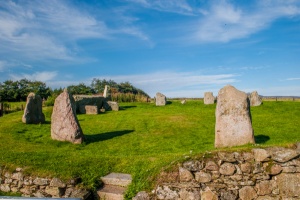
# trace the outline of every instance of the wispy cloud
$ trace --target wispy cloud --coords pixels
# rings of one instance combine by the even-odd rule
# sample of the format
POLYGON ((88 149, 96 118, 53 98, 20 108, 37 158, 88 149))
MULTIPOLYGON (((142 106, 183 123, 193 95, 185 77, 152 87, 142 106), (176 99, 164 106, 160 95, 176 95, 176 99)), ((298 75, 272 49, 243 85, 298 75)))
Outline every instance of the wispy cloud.
POLYGON ((288 78, 284 80, 288 81, 291 81, 300 80, 300 78, 288 78))
POLYGON ((111 16, 101 15, 100 8, 98 13, 89 13, 90 7, 81 7, 73 5, 71 1, 61 1, 57 0, 45 1, 40 1, 36 0, 30 1, 16 1, 9 0, 1 2, 0 13, 0 43, 3 45, 0 49, 0 53, 6 54, 12 56, 18 55, 24 59, 33 60, 51 60, 78 61, 80 53, 83 49, 77 43, 83 39, 110 40, 116 35, 121 34, 130 35, 136 38, 148 41, 148 37, 138 27, 128 23, 122 23, 118 24, 114 27, 108 27, 107 22, 111 16))
POLYGON ((58 73, 55 71, 44 71, 42 72, 38 72, 31 74, 27 74, 23 73, 19 74, 10 74, 11 79, 14 80, 26 79, 34 81, 38 81, 47 82, 52 80, 56 77, 58 73))
POLYGON ((200 91, 208 87, 212 88, 221 85, 238 82, 237 77, 240 75, 236 74, 227 74, 205 75, 198 72, 181 72, 164 71, 148 74, 133 75, 119 76, 109 76, 97 77, 103 79, 111 79, 117 82, 121 82, 128 81, 137 87, 142 89, 150 95, 153 96, 157 92, 162 92, 166 95, 170 97, 176 97, 175 93, 190 97, 194 96, 204 95, 200 93, 192 95, 189 91, 195 90, 200 91))
POLYGON ((258 70, 270 68, 266 66, 245 66, 240 68, 242 70, 258 70))
POLYGON ((6 67, 7 66, 6 61, 1 61, 0 59, 0 72, 3 72, 6 67))
POLYGON ((105 37, 106 31, 105 25, 101 22, 90 16, 87 13, 81 12, 77 9, 64 3, 66 1, 45 1, 47 2, 36 1, 16 2, 8 0, 1 3, 0 14, 0 42, 5 46, 0 51, 5 53, 10 51, 13 55, 18 54, 25 58, 34 59, 44 59, 69 60, 73 58, 73 55, 76 49, 72 47, 74 41, 81 38, 98 38, 105 37))
POLYGON ((287 17, 292 17, 300 14, 300 1, 282 1, 278 0, 272 1, 257 1, 257 5, 253 5, 253 9, 247 9, 244 7, 239 7, 228 1, 224 0, 220 0, 218 1, 211 1, 212 3, 208 10, 206 15, 202 18, 199 23, 192 25, 197 27, 193 28, 195 32, 193 39, 199 42, 227 42, 236 39, 244 38, 248 36, 264 29, 268 27, 271 23, 280 18, 287 17))
POLYGON ((190 15, 194 14, 194 11, 192 7, 184 0, 162 0, 164 1, 158 0, 127 0, 127 1, 136 3, 146 8, 160 11, 165 12, 169 12, 186 15, 190 15))

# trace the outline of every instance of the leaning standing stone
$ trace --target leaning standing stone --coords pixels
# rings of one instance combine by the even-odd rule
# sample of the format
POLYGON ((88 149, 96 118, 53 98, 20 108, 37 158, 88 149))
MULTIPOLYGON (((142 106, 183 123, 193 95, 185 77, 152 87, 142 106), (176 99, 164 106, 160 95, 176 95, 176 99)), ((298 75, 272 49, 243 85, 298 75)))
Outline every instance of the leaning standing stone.
POLYGON ((157 94, 156 92, 156 99, 155 97, 156 101, 156 106, 165 106, 167 101, 166 100, 166 96, 158 92, 157 94))
POLYGON ((214 104, 214 101, 215 99, 212 92, 205 92, 204 95, 204 104, 214 104))
POLYGON ((252 126, 250 108, 249 101, 247 97, 246 93, 240 91, 230 85, 227 85, 219 91, 218 96, 218 100, 216 110, 215 140, 215 147, 228 147, 242 145, 249 143, 255 143, 253 131, 252 126))
POLYGON ((67 90, 63 90, 65 91, 59 95, 55 100, 53 111, 51 119, 52 119, 51 124, 51 135, 52 139, 62 141, 67 141, 71 142, 75 144, 79 144, 83 142, 84 136, 76 115, 76 109, 75 102, 73 96, 68 93, 67 90))
POLYGON ((42 111, 42 100, 40 96, 39 95, 35 95, 35 93, 30 93, 27 98, 26 106, 24 112, 24 114, 22 118, 22 122, 28 124, 33 124, 44 123, 45 121, 45 117, 42 111))
POLYGON ((257 91, 253 91, 250 95, 250 106, 258 106, 262 104, 262 100, 260 96, 258 95, 257 91))

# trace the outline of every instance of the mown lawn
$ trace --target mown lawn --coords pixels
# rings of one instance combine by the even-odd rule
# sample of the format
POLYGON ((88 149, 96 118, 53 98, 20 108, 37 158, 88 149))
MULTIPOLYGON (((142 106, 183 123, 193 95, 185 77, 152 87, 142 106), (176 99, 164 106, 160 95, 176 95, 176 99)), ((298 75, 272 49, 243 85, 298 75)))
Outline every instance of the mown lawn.
MULTIPOLYGON (((112 172, 130 173, 133 177, 133 183, 128 190, 127 197, 131 197, 140 190, 150 190, 153 185, 155 177, 162 168, 183 160, 188 156, 196 156, 207 151, 214 151, 215 105, 205 105, 199 100, 188 100, 184 106, 178 101, 174 101, 163 107, 157 107, 153 104, 147 103, 120 103, 122 110, 116 112, 112 111, 96 115, 77 115, 87 141, 80 145, 75 145, 65 142, 52 141, 50 133, 52 107, 45 107, 46 124, 26 125, 21 122, 22 111, 12 113, 0 118, 0 166, 12 169, 16 167, 24 167, 26 173, 38 176, 55 176, 65 179, 73 177, 81 177, 83 186, 93 188, 97 187, 100 177, 112 172)), ((266 102, 261 106, 251 108, 252 118, 256 141, 259 146, 288 146, 300 140, 300 102, 266 102)), ((250 148, 254 145, 247 145, 239 148, 250 148)))

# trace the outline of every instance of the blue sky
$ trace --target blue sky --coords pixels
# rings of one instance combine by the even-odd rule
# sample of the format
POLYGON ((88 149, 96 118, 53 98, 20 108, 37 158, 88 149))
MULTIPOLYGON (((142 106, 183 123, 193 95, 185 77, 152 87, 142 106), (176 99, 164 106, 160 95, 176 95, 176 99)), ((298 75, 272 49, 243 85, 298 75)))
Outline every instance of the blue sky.
POLYGON ((223 86, 230 84, 243 91, 250 92, 255 90, 262 95, 287 95, 300 96, 300 0, 259 0, 255 1, 197 0, 94 0, 87 1, 72 0, 29 0, 0 0, 0 81, 11 80, 18 80, 23 78, 42 81, 52 88, 63 87, 73 84, 84 83, 90 85, 92 78, 111 79, 117 82, 128 81, 153 97, 157 91, 169 97, 203 97, 204 92, 211 91, 216 95, 223 86))

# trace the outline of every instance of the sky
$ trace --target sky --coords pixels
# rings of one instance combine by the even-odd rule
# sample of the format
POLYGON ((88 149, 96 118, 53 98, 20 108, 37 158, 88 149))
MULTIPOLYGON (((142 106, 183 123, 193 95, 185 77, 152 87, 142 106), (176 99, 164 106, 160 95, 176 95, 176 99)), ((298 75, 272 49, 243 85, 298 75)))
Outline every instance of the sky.
POLYGON ((269 96, 300 96, 300 0, 238 0, 234 1, 226 0, 87 0, 29 0, 0 0, 0 81, 26 79, 34 81, 42 81, 52 88, 66 87, 83 83, 89 86, 94 78, 100 79, 113 80, 118 83, 127 81, 154 97, 157 91, 169 97, 203 97, 204 93, 210 91, 216 96, 221 88, 229 84, 244 92, 257 91, 260 95, 269 96))

